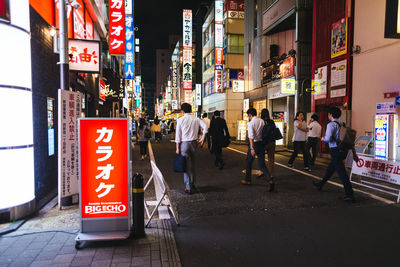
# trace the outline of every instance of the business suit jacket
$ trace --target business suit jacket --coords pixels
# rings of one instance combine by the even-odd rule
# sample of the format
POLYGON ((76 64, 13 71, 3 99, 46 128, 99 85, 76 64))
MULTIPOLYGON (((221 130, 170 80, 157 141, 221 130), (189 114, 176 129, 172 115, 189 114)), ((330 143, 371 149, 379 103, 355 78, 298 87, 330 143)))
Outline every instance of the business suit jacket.
POLYGON ((212 138, 213 147, 214 146, 223 146, 221 145, 225 139, 230 138, 230 136, 225 119, 218 117, 215 119, 211 120, 209 132, 212 138))

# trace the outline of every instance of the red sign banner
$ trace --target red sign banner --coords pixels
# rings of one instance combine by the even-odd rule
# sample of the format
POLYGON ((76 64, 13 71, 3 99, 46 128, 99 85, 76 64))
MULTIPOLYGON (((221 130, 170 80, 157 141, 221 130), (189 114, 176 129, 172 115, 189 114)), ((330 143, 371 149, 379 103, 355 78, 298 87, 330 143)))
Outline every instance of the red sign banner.
POLYGON ((125 4, 124 0, 109 0, 109 49, 110 54, 117 55, 125 55, 125 4))
POLYGON ((103 100, 104 102, 106 97, 105 94, 106 89, 105 87, 105 83, 101 78, 99 81, 99 99, 103 100))
POLYGON ((129 215, 128 160, 128 121, 125 119, 79 119, 80 155, 80 166, 81 218, 126 217, 129 215))

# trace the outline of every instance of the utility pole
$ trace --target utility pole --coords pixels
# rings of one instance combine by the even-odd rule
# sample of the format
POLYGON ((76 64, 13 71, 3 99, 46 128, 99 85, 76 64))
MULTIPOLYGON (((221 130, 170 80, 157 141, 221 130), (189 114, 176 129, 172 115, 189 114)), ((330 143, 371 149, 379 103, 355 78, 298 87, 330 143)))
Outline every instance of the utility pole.
POLYGON ((68 1, 64 0, 60 0, 59 3, 59 39, 60 51, 59 55, 60 75, 60 89, 65 90, 69 90, 69 70, 68 49, 69 51, 68 44, 68 26, 67 19, 66 8, 68 1))

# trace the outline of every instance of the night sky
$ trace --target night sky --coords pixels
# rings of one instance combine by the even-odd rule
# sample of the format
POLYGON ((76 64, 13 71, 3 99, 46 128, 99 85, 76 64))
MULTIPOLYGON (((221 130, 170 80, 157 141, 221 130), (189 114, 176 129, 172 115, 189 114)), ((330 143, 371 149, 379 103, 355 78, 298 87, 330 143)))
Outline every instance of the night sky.
POLYGON ((149 0, 137 0, 134 2, 135 14, 136 15, 135 24, 139 29, 136 34, 140 39, 140 45, 142 60, 142 78, 145 84, 145 86, 153 83, 155 88, 155 57, 156 49, 160 48, 160 49, 168 47, 168 35, 173 34, 182 34, 182 9, 192 9, 194 14, 202 2, 209 4, 210 0, 159 0, 155 1, 149 0))

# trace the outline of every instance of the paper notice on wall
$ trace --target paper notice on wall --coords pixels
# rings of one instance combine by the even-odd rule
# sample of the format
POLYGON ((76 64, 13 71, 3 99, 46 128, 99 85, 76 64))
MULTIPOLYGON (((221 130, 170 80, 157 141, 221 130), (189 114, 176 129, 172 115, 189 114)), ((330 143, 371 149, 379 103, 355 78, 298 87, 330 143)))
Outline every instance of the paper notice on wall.
POLYGON ((332 64, 331 67, 331 87, 334 87, 346 85, 347 69, 347 61, 345 60, 343 60, 332 64))

